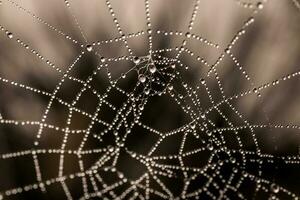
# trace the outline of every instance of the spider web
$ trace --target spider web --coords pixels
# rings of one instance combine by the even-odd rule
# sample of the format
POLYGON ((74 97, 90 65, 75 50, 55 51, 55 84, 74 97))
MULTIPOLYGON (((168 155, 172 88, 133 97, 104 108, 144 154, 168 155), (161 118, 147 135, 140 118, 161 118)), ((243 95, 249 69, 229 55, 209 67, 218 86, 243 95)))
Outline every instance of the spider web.
MULTIPOLYGON (((32 182, 12 187, 0 186, 0 199, 12 199, 27 193, 41 193, 44 197, 59 189, 64 196, 58 198, 77 199, 245 199, 251 198, 297 199, 299 194, 288 187, 277 182, 276 176, 281 173, 280 166, 299 166, 299 154, 281 155, 276 153, 276 136, 270 137, 274 144, 271 154, 265 151, 266 144, 260 140, 262 134, 280 131, 299 131, 300 127, 296 125, 272 123, 265 109, 261 108, 264 117, 261 122, 253 123, 237 107, 236 102, 246 98, 253 98, 261 105, 264 90, 279 86, 288 81, 299 78, 300 72, 297 71, 258 86, 233 53, 235 46, 247 33, 248 28, 254 25, 259 14, 264 12, 266 1, 234 1, 237 6, 251 13, 231 38, 231 42, 225 46, 218 44, 195 33, 193 29, 201 8, 200 0, 193 1, 192 12, 186 14, 189 20, 183 31, 154 29, 152 23, 151 0, 143 0, 146 29, 130 34, 126 33, 110 0, 106 0, 105 4, 113 20, 118 36, 110 39, 91 42, 76 15, 71 2, 64 0, 64 5, 80 36, 80 40, 76 39, 52 25, 29 9, 24 7, 16 1, 8 0, 1 2, 2 9, 10 5, 16 10, 30 16, 33 21, 46 27, 48 31, 63 37, 67 41, 81 49, 79 53, 68 66, 60 67, 37 50, 17 33, 11 31, 4 25, 0 25, 1 31, 12 41, 35 57, 47 67, 59 74, 60 78, 51 92, 28 85, 19 81, 11 80, 1 76, 0 80, 5 89, 11 87, 20 89, 31 95, 43 96, 47 101, 39 120, 20 120, 7 118, 3 112, 0 116, 1 126, 8 126, 29 128, 34 134, 30 148, 1 154, 1 163, 23 158, 29 163, 31 171, 26 171, 21 168, 27 164, 22 162, 19 170, 24 174, 29 174, 32 182), (218 71, 225 59, 230 59, 238 75, 249 87, 236 94, 227 95, 222 77, 218 71), (190 48, 189 44, 202 45, 220 52, 217 58, 212 63, 190 48), (125 45, 126 55, 112 57, 104 56, 101 47, 116 44, 125 45), (131 41, 140 37, 147 37, 146 54, 142 56, 131 47, 131 41), (155 49, 155 37, 179 39, 179 45, 155 49), (153 124, 152 116, 146 117, 150 110, 162 109, 165 105, 170 113, 166 119, 155 116, 161 120, 153 124), (75 72, 91 57, 96 60, 84 78, 78 77, 75 72), (67 113, 63 123, 59 118, 55 119, 57 124, 53 123, 51 115, 57 105, 67 113), (170 119, 177 114, 183 119, 178 122, 171 122, 172 130, 159 130, 160 124, 170 124, 170 119), (128 70, 115 74, 113 69, 120 62, 129 63, 128 70), (194 68, 206 68, 205 73, 196 77, 195 81, 189 77, 194 68), (63 87, 71 83, 67 90, 75 90, 68 101, 65 98, 63 87), (87 120, 85 128, 77 128, 78 116, 87 120), (101 89, 94 85, 92 81, 101 79, 101 89), (191 64, 187 64, 186 59, 195 61, 191 64), (51 169, 55 171, 53 176, 48 174, 51 169), (57 139, 53 143, 49 142, 53 137, 57 139), (46 167, 43 162, 53 164, 46 167)), ((299 9, 299 2, 293 0, 295 7, 299 9)), ((296 187, 300 185, 296 179, 296 187)))

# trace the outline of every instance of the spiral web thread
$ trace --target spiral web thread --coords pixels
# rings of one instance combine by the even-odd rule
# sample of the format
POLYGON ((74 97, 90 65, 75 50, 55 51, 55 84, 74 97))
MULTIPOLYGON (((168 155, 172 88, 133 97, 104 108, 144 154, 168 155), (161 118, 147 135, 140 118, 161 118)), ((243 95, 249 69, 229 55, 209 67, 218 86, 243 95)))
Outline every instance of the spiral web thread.
MULTIPOLYGON (((230 199, 229 193, 234 192, 239 199, 248 199, 240 190, 241 185, 246 181, 251 181, 255 183, 255 193, 264 192, 274 199, 281 195, 291 199, 298 199, 297 195, 286 188, 277 184, 275 179, 269 180, 261 177, 261 166, 265 163, 275 163, 278 159, 287 165, 300 165, 300 156, 276 156, 262 152, 261 147, 257 140, 257 131, 261 129, 268 131, 275 129, 300 129, 297 125, 285 125, 268 123, 264 124, 250 124, 231 102, 252 95, 256 96, 257 101, 261 99, 261 94, 266 88, 275 87, 285 81, 296 78, 300 75, 299 71, 289 74, 271 82, 260 85, 255 84, 231 51, 237 41, 247 33, 247 27, 255 23, 257 13, 263 12, 266 1, 253 3, 236 0, 237 5, 252 11, 251 16, 246 20, 215 62, 211 64, 187 48, 188 41, 197 42, 220 50, 219 45, 193 33, 193 26, 200 8, 200 0, 195 0, 189 23, 184 32, 176 31, 153 30, 151 25, 150 0, 144 0, 147 30, 129 34, 124 33, 110 1, 106 0, 106 5, 112 17, 119 34, 118 38, 103 41, 89 42, 84 30, 80 25, 72 8, 72 2, 65 1, 65 5, 72 17, 85 43, 84 45, 79 42, 12 0, 2 1, 3 7, 7 3, 11 4, 19 11, 31 16, 35 22, 46 26, 51 31, 80 46, 83 50, 65 70, 54 64, 15 34, 0 25, 1 31, 6 34, 8 39, 13 41, 61 75, 61 79, 57 84, 55 90, 51 93, 2 77, 0 78, 1 84, 21 88, 25 91, 47 97, 49 101, 39 121, 26 121, 7 119, 0 114, 0 123, 15 126, 38 126, 35 139, 32 143, 32 149, 9 153, 0 155, 1 162, 22 157, 32 157, 35 171, 36 182, 31 184, 5 190, 0 192, 0 199, 9 199, 15 195, 32 191, 47 193, 47 188, 54 184, 61 185, 67 199, 74 199, 67 180, 81 179, 83 193, 80 199, 91 199, 95 197, 106 199, 197 199, 203 194, 212 199, 230 199), (167 132, 156 130, 141 122, 140 118, 147 103, 152 96, 169 95, 189 118, 189 122, 174 130, 167 132), (242 77, 251 85, 251 89, 232 96, 225 96, 223 88, 217 69, 225 57, 231 58, 242 77), (132 132, 133 126, 138 126, 158 137, 148 154, 139 154, 126 147, 126 139, 132 132), (200 65, 209 69, 207 75, 198 79, 197 85, 193 87, 186 83, 179 69, 189 70, 189 66, 182 63, 180 58, 183 53, 195 58, 200 65), (131 179, 118 169, 117 164, 122 151, 125 151, 130 157, 143 164, 147 170, 144 174, 135 180, 131 179), (95 54, 99 61, 98 66, 86 80, 81 80, 70 75, 75 66, 87 54, 95 54), (40 156, 54 154, 59 155, 58 176, 50 179, 44 179, 40 164, 40 156), (47 123, 48 115, 55 101, 65 106, 69 112, 65 127, 60 127, 47 123), (95 49, 103 44, 110 44, 122 41, 128 52, 128 56, 105 58, 95 49), (39 147, 45 129, 54 130, 64 135, 59 149, 44 149, 39 147), (81 84, 81 88, 70 104, 57 96, 59 91, 67 79, 81 84), (91 91, 98 99, 98 104, 94 113, 89 113, 79 109, 76 105, 85 91, 91 91), (166 37, 179 37, 183 38, 180 46, 172 48, 153 50, 153 39, 157 34, 166 37), (160 155, 159 148, 169 137, 180 134, 182 137, 177 155, 160 155), (148 55, 137 57, 128 43, 128 39, 136 38, 144 35, 148 37, 148 55), (89 84, 100 70, 105 70, 110 84, 102 95, 89 84), (109 67, 120 60, 132 61, 132 68, 115 79, 112 79, 109 67), (186 157, 197 155, 202 152, 209 152, 209 157, 206 164, 202 168, 189 166, 183 161, 186 157), (115 140, 115 145, 108 145, 102 148, 92 149, 85 148, 88 140, 92 137, 98 139, 101 144, 102 138, 108 134, 115 140), (73 113, 78 113, 88 117, 90 121, 87 130, 70 129, 73 113), (64 174, 64 167, 69 164, 64 162, 67 155, 77 155, 80 172, 71 174, 64 174), (139 79, 131 92, 125 91, 118 86, 120 81, 126 79, 126 75, 134 72, 139 79), (185 180, 179 195, 175 195, 168 184, 164 183, 163 177, 185 180), (255 151, 245 150, 240 135, 242 130, 249 130, 255 146, 255 151), (126 97, 120 109, 106 99, 112 90, 116 90, 126 97), (101 119, 101 109, 104 104, 116 112, 113 121, 109 123, 101 119), (243 121, 243 125, 235 125, 219 107, 226 104, 234 114, 243 121), (83 134, 80 144, 76 150, 70 150, 66 148, 70 135, 83 134), (219 101, 214 100, 211 89, 207 83, 207 79, 214 79, 223 98, 219 101), (222 134, 233 134, 238 144, 238 149, 231 149, 227 147, 222 134), (185 146, 187 138, 191 135, 203 145, 195 149, 186 151, 185 146), (215 123, 209 116, 213 111, 223 118, 228 126, 224 127, 216 127, 215 123), (100 175, 99 171, 115 174, 118 180, 111 184, 107 184, 104 178, 100 175), (95 163, 87 168, 82 157, 94 154, 99 156, 95 163), (203 108, 201 100, 198 94, 200 90, 205 92, 209 99, 210 104, 209 108, 203 108), (253 174, 244 169, 251 163, 258 164, 258 174, 253 174), (192 183, 199 178, 205 180, 205 184, 197 186, 192 190, 188 189, 192 183), (105 127, 101 133, 95 133, 91 131, 95 124, 100 124, 105 127), (176 56, 172 58, 161 56, 162 52, 175 52, 176 56), (225 177, 222 173, 224 166, 230 166, 230 175, 225 177), (179 92, 173 84, 175 80, 185 89, 179 92), (177 164, 161 164, 161 161, 177 160, 177 164), (224 159, 220 157, 219 152, 223 152, 228 156, 224 159), (126 186, 122 192, 116 192, 120 186, 126 186), (126 133, 119 133, 124 125, 126 133), (135 120, 129 120, 129 115, 133 115, 135 120), (241 156, 240 160, 235 159, 237 154, 241 156), (216 194, 211 188, 220 191, 216 194), (156 183, 156 187, 151 186, 156 183)), ((299 9, 299 3, 295 0, 294 5, 299 9)))

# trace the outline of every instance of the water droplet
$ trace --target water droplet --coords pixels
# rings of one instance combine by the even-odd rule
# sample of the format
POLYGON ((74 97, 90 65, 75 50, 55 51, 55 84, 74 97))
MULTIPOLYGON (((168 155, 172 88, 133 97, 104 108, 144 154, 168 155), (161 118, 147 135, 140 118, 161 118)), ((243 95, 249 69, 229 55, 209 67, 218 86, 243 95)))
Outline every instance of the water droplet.
POLYGON ((133 58, 133 61, 136 65, 140 63, 140 61, 141 61, 139 57, 137 57, 137 56, 133 58))
POLYGON ((231 156, 230 160, 233 164, 236 163, 236 159, 232 157, 231 156))
POLYGON ((190 38, 191 37, 191 33, 190 32, 186 32, 186 35, 184 35, 188 38, 190 38))
POLYGON ((207 146, 208 150, 212 151, 214 148, 212 144, 208 144, 207 146))
POLYGON ((202 113, 200 117, 203 119, 205 119, 205 117, 206 117, 204 113, 203 114, 202 113))
POLYGON ((13 38, 13 34, 11 32, 7 32, 7 37, 11 39, 13 38))
POLYGON ((150 92, 150 90, 149 89, 145 89, 144 92, 147 96, 150 92))
POLYGON ((107 60, 103 57, 100 58, 101 62, 105 62, 107 60))
POLYGON ((202 79, 200 80, 201 84, 205 84, 205 79, 202 79))
POLYGON ((121 179, 125 177, 124 176, 123 173, 118 173, 118 177, 121 179))
POLYGON ((143 110, 144 108, 145 107, 141 104, 138 105, 138 106, 140 110, 143 110))
POLYGON ((149 67, 149 71, 152 73, 155 73, 157 69, 156 70, 156 66, 153 64, 152 63, 149 67))
POLYGON ((189 126, 193 129, 197 128, 195 127, 197 126, 193 123, 189 126))
POLYGON ((274 193, 278 193, 279 191, 279 186, 273 183, 273 184, 270 185, 271 191, 274 193))
POLYGON ((91 52, 93 49, 92 45, 88 44, 87 46, 86 44, 86 50, 89 52, 91 52))
POLYGON ((173 85, 168 85, 168 89, 171 90, 173 90, 173 85))
POLYGON ((175 69, 176 65, 174 64, 172 64, 171 67, 173 69, 175 69))
POLYGON ((263 3, 259 2, 257 4, 257 8, 259 9, 263 9, 263 5, 264 7, 263 3))
POLYGON ((146 77, 142 74, 140 75, 139 76, 139 80, 142 84, 143 83, 146 81, 146 77))
POLYGON ((110 147, 108 148, 109 152, 113 152, 114 150, 114 148, 112 147, 110 147))

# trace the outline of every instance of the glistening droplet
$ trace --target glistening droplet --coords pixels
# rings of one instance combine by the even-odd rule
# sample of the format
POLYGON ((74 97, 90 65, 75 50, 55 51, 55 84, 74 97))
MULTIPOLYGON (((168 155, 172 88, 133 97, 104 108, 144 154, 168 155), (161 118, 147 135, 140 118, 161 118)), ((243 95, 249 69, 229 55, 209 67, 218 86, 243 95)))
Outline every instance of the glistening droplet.
POLYGON ((93 49, 92 45, 88 44, 90 45, 86 45, 86 50, 89 52, 91 52, 93 49))
POLYGON ((140 58, 136 56, 136 57, 133 58, 133 62, 136 64, 139 64, 141 60, 140 59, 140 58))
POLYGON ((157 69, 155 65, 151 64, 149 67, 149 71, 152 73, 155 73, 157 69))
POLYGON ((139 80, 142 84, 143 83, 146 81, 146 77, 142 74, 140 75, 139 76, 139 80))
POLYGON ((13 38, 13 34, 11 32, 7 32, 7 37, 11 39, 13 38))

